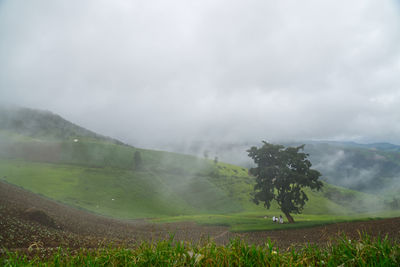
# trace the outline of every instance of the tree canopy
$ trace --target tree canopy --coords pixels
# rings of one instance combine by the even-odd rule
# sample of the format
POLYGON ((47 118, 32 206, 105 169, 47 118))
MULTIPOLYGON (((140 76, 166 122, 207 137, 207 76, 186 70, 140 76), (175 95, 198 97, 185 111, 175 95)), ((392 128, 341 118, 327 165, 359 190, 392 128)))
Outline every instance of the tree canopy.
POLYGON ((285 215, 291 224, 294 220, 290 213, 298 214, 302 212, 304 206, 308 198, 303 188, 308 187, 314 190, 320 190, 323 185, 319 178, 322 175, 317 170, 311 169, 312 164, 308 159, 308 154, 301 152, 305 145, 294 147, 285 147, 281 145, 271 144, 263 141, 263 146, 259 148, 253 146, 247 151, 249 156, 254 160, 256 167, 250 169, 250 173, 256 177, 256 184, 254 188, 254 202, 257 204, 262 203, 269 209, 272 201, 275 200, 281 210, 285 215))

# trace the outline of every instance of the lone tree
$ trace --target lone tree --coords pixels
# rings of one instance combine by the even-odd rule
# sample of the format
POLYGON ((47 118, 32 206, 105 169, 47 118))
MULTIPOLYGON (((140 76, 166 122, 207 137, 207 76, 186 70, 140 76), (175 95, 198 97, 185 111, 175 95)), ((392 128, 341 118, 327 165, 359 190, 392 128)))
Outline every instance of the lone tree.
POLYGON ((248 154, 254 161, 257 167, 250 169, 250 173, 256 177, 256 184, 254 187, 254 201, 257 205, 261 202, 269 209, 272 201, 275 200, 281 210, 285 215, 289 223, 294 223, 294 220, 290 213, 298 214, 302 212, 304 206, 308 198, 302 188, 307 187, 313 189, 320 190, 323 185, 321 181, 318 180, 321 175, 318 171, 310 168, 312 164, 308 159, 308 154, 299 151, 304 149, 305 144, 297 147, 285 147, 281 145, 275 145, 263 141, 263 146, 259 148, 253 147, 247 150, 248 154))

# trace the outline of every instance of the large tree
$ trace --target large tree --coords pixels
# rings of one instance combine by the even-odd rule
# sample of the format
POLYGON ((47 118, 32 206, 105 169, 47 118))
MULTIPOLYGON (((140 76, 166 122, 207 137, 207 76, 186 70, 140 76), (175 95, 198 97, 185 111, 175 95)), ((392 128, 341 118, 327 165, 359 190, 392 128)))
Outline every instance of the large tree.
POLYGON ((303 188, 308 187, 314 190, 320 190, 323 185, 319 178, 322 175, 317 170, 311 169, 311 163, 308 159, 308 154, 301 152, 304 148, 304 145, 296 147, 285 147, 281 145, 270 144, 264 141, 261 148, 252 147, 247 151, 249 156, 254 160, 256 167, 250 169, 250 173, 256 177, 256 184, 254 187, 254 197, 253 199, 256 204, 262 203, 269 209, 272 201, 275 200, 281 210, 287 218, 289 223, 293 223, 295 219, 289 214, 293 213, 297 214, 301 213, 308 198, 303 188))

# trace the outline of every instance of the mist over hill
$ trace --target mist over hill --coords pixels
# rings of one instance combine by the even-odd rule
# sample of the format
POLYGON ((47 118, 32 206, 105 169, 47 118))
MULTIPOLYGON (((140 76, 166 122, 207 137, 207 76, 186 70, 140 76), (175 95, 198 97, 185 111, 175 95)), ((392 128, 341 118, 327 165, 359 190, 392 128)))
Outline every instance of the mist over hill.
POLYGON ((320 170, 323 174, 323 179, 329 183, 360 191, 390 196, 397 196, 400 189, 400 156, 399 147, 391 144, 366 144, 342 143, 311 143, 306 146, 306 152, 310 154, 311 160, 315 168, 320 170))
POLYGON ((249 201, 249 192, 252 188, 251 181, 246 169, 222 163, 217 164, 210 160, 169 152, 140 149, 92 132, 74 124, 51 112, 22 108, 3 108, 1 112, 0 135, 0 179, 18 185, 35 193, 75 206, 105 215, 126 218, 137 218, 184 214, 237 212, 254 205, 249 201))
MULTIPOLYGON (((306 143, 305 152, 310 154, 310 159, 314 168, 320 171, 323 175, 322 179, 331 184, 369 193, 381 194, 389 198, 396 196, 400 189, 400 146, 388 143, 359 144, 354 142, 314 141, 299 141, 297 142, 283 142, 287 146, 294 146, 306 143)), ((54 152, 62 148, 70 151, 69 157, 64 157, 64 161, 73 162, 85 159, 95 166, 113 161, 110 157, 119 158, 123 156, 114 154, 105 159, 100 156, 107 150, 98 145, 92 156, 88 154, 90 149, 86 148, 78 153, 71 146, 71 141, 75 139, 80 140, 89 140, 124 145, 123 143, 115 139, 98 134, 68 121, 56 114, 49 111, 12 107, 0 107, 0 138, 1 154, 13 153, 24 157, 32 158, 31 154, 35 154, 34 157, 53 161, 59 159, 54 152), (3 142, 7 140, 27 140, 58 141, 67 142, 60 145, 49 145, 33 143, 26 144, 18 150, 18 145, 3 142), (96 157, 100 159, 92 160, 96 157)), ((192 155, 202 158, 227 162, 247 168, 253 164, 246 151, 252 146, 258 146, 261 142, 229 142, 194 141, 190 142, 180 142, 157 144, 162 150, 192 155)), ((128 159, 127 163, 116 165, 121 166, 125 164, 129 168, 130 164, 128 159)), ((81 142, 80 146, 84 148, 85 144, 81 142)))
MULTIPOLYGON (((321 172, 323 176, 322 179, 328 183, 364 192, 379 194, 392 198, 397 195, 400 190, 400 146, 388 143, 383 143, 361 144, 353 142, 323 141, 307 141, 287 142, 280 143, 286 146, 297 146, 306 143, 305 152, 309 154, 313 167, 321 172)), ((196 155, 202 157, 206 155, 210 158, 216 157, 220 160, 248 168, 254 165, 248 156, 246 151, 252 146, 260 146, 260 141, 236 143, 212 142, 204 142, 200 141, 188 143, 172 144, 166 144, 162 147, 167 150, 196 155)))
POLYGON ((31 138, 35 139, 52 140, 70 140, 80 138, 92 139, 121 144, 123 143, 115 139, 98 134, 75 124, 50 111, 26 108, 11 106, 0 106, 0 134, 5 134, 9 133, 31 138))
MULTIPOLYGON (((74 124, 51 112, 21 108, 23 109, 2 109, 0 129, 0 179, 1 179, 62 202, 111 216, 134 218, 151 216, 206 213, 218 213, 265 210, 263 207, 255 206, 251 199, 254 182, 254 177, 249 176, 246 167, 251 166, 245 152, 251 144, 230 144, 216 143, 208 148, 200 142, 172 147, 170 151, 184 152, 184 154, 136 148, 107 137, 102 136, 74 124), (244 163, 239 166, 223 163, 230 160, 244 163), (140 154, 140 160, 135 156, 140 154)), ((310 204, 306 209, 308 213, 334 212, 363 212, 386 208, 381 199, 368 195, 333 187, 326 183, 324 192, 310 192, 310 204), (348 199, 352 199, 351 205, 345 203, 348 199)), ((320 151, 314 146, 314 154, 320 151)), ((324 161, 319 163, 322 170, 324 161)))

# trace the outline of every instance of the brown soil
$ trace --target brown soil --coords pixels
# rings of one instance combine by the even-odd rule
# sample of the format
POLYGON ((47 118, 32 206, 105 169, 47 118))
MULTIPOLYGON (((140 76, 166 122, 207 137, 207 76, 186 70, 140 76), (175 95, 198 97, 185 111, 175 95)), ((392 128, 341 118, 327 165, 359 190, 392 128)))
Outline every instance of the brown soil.
POLYGON ((307 244, 323 245, 339 235, 346 234, 348 238, 355 239, 359 238, 359 233, 364 232, 374 237, 383 237, 387 235, 391 239, 400 240, 400 218, 347 223, 340 223, 317 227, 300 229, 267 231, 243 233, 231 233, 227 227, 217 226, 202 226, 191 222, 177 223, 156 224, 141 220, 122 221, 101 216, 71 207, 39 196, 18 187, 0 181, 0 248, 13 249, 24 249, 31 247, 55 248, 59 246, 73 248, 95 248, 110 244, 130 246, 145 241, 154 241, 168 238, 174 234, 174 240, 180 240, 190 242, 198 242, 212 240, 219 244, 227 244, 231 238, 239 237, 250 243, 263 244, 270 238, 279 248, 284 249, 292 245, 297 246, 307 244))
POLYGON ((32 207, 33 208, 29 208, 23 212, 24 217, 29 220, 35 221, 44 226, 46 226, 52 228, 58 228, 60 227, 56 225, 55 222, 45 211, 32 207))

